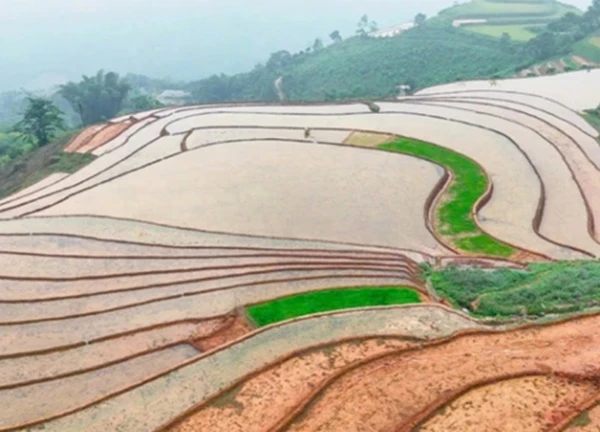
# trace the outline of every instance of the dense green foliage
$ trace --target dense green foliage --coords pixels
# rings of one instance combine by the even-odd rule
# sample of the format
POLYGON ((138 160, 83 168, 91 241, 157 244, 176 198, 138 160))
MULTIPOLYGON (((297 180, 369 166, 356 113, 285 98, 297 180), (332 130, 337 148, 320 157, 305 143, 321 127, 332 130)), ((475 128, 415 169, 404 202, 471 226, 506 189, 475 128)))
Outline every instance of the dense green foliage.
POLYGON ((499 41, 492 38, 456 29, 449 25, 440 25, 425 23, 396 37, 388 38, 352 37, 316 51, 308 50, 293 54, 283 50, 273 54, 265 65, 259 65, 251 72, 231 76, 220 75, 192 83, 187 87, 197 102, 211 102, 261 100, 277 100, 274 82, 278 77, 283 77, 283 89, 288 100, 331 100, 368 97, 372 98, 387 97, 397 94, 397 85, 408 84, 414 89, 462 79, 488 78, 494 75, 510 75, 520 65, 528 61, 527 55, 517 49, 518 44, 499 41))
POLYGON ((76 112, 80 115, 83 125, 89 125, 106 121, 116 116, 121 110, 130 88, 129 84, 122 80, 117 73, 111 72, 105 73, 101 69, 94 77, 83 76, 82 80, 78 83, 70 82, 68 84, 61 86, 59 93, 68 101, 76 112))
POLYGON ((28 106, 21 121, 16 125, 15 129, 23 135, 24 139, 27 139, 38 146, 42 146, 46 145, 57 136, 58 131, 67 129, 63 118, 63 114, 51 101, 40 98, 28 98, 28 106))
POLYGON ((419 295, 414 290, 403 287, 360 287, 358 288, 343 288, 305 293, 268 302, 248 307, 247 312, 258 326, 263 326, 278 322, 316 313, 363 307, 393 305, 413 303, 420 303, 419 295))
POLYGON ((34 148, 34 144, 21 139, 21 134, 11 129, 7 129, 3 130, 0 130, 0 167, 8 162, 33 149, 34 148))
MULTIPOLYGON (((593 3, 583 15, 579 15, 574 13, 569 13, 553 22, 548 25, 545 31, 540 34, 529 42, 526 47, 532 55, 538 60, 542 60, 552 56, 566 54, 571 52, 585 49, 582 41, 589 36, 600 30, 600 0, 593 0, 593 3)), ((587 57, 589 56, 591 52, 579 53, 587 57)))
POLYGON ((504 269, 486 270, 454 267, 434 271, 429 275, 431 283, 438 293, 450 300, 455 306, 471 311, 477 315, 490 317, 539 316, 548 314, 572 312, 600 304, 600 263, 595 260, 585 262, 560 262, 545 264, 530 264, 526 270, 504 269))
POLYGON ((419 157, 443 166, 455 174, 455 179, 447 191, 441 205, 437 208, 438 232, 449 238, 456 247, 466 251, 493 256, 506 257, 515 252, 513 248, 492 238, 480 230, 473 219, 472 211, 477 201, 486 192, 488 185, 488 180, 481 168, 472 160, 460 154, 439 146, 410 139, 403 138, 394 142, 383 144, 378 148, 419 157))

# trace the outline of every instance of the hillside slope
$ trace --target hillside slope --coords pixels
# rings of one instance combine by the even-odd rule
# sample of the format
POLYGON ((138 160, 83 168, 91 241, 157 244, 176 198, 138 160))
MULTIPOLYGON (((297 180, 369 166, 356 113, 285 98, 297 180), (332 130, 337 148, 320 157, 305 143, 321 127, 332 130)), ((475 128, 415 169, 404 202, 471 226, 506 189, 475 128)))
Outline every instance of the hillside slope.
POLYGON ((191 83, 188 87, 197 102, 247 101, 258 100, 278 100, 273 81, 281 77, 284 92, 289 100, 330 100, 367 97, 372 98, 388 97, 397 94, 397 86, 407 84, 414 89, 462 79, 489 78, 493 75, 511 74, 521 65, 528 62, 528 56, 514 44, 471 33, 442 24, 428 23, 405 32, 401 36, 386 38, 353 37, 314 52, 303 52, 292 54, 286 51, 274 53, 266 64, 258 66, 251 72, 231 76, 221 75, 191 83))
POLYGON ((525 41, 533 38, 547 24, 560 18, 568 13, 581 14, 580 10, 572 6, 566 5, 554 0, 472 0, 472 1, 451 7, 440 12, 439 19, 451 22, 456 26, 463 26, 468 30, 497 37, 501 37, 505 33, 509 34, 513 39, 525 41))

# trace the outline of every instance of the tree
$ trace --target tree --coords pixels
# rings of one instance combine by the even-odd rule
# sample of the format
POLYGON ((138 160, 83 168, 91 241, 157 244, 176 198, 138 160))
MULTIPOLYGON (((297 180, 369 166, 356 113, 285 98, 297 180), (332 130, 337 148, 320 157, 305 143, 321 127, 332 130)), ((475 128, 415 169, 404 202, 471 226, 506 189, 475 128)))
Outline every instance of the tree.
POLYGON ((366 14, 361 17, 361 18, 357 25, 356 35, 362 37, 367 36, 367 30, 369 22, 368 16, 366 14))
POLYGON ((512 38, 509 33, 505 32, 503 32, 500 39, 501 48, 506 50, 512 47, 512 38))
POLYGON ((130 108, 133 112, 137 112, 146 111, 163 107, 164 105, 159 101, 155 98, 149 95, 139 95, 132 98, 129 103, 130 108))
POLYGON ((26 138, 36 142, 39 147, 46 145, 56 136, 56 132, 65 129, 65 124, 63 118, 63 114, 51 101, 40 98, 28 98, 28 106, 21 121, 16 125, 15 129, 21 133, 26 138))
POLYGON ((322 40, 319 38, 318 38, 314 41, 313 46, 313 51, 316 52, 322 50, 324 46, 322 40))
POLYGON ((79 83, 70 82, 60 88, 59 92, 71 105, 75 111, 79 114, 84 125, 88 125, 101 122, 106 121, 116 116, 121 110, 125 99, 130 89, 129 85, 114 72, 105 73, 101 70, 93 77, 84 76, 79 83))
POLYGON ((283 69, 290 65, 292 61, 292 56, 287 50, 281 50, 274 53, 272 53, 269 59, 266 64, 266 68, 271 71, 275 72, 279 72, 283 69))
POLYGON ((342 38, 340 33, 338 30, 334 30, 329 36, 334 43, 338 43, 342 42, 342 38))
POLYGON ((415 26, 418 26, 422 24, 426 21, 427 17, 426 15, 422 13, 419 13, 415 16, 414 21, 415 26))

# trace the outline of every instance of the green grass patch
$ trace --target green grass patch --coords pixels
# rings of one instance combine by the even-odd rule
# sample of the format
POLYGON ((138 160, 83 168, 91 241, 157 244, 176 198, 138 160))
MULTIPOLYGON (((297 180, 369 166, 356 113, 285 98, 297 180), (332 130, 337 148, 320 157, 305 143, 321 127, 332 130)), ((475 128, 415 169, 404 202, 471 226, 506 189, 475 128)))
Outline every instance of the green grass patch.
POLYGON ((383 144, 378 148, 419 157, 443 166, 454 173, 455 177, 440 205, 437 209, 438 232, 449 239, 455 246, 465 251, 499 257, 507 257, 514 253, 514 248, 492 238, 479 229, 472 216, 472 211, 476 203, 488 188, 488 182, 484 172, 475 162, 463 155, 439 146, 406 138, 402 138, 394 142, 383 144))
POLYGON ((567 67, 568 68, 572 70, 579 70, 580 68, 580 67, 569 55, 568 57, 564 57, 563 60, 564 62, 567 67))
POLYGON ((467 30, 494 37, 501 37, 505 33, 509 34, 511 38, 516 41, 527 41, 535 37, 535 33, 526 28, 526 26, 514 25, 477 25, 473 26, 469 26, 463 27, 467 30))
POLYGON ((593 62, 600 63, 600 48, 592 43, 591 43, 590 39, 585 39, 578 42, 573 45, 573 49, 574 53, 584 58, 593 62))
POLYGON ((317 313, 340 310, 364 307, 394 305, 414 303, 421 303, 418 293, 412 289, 404 287, 359 287, 357 288, 341 288, 300 294, 248 307, 247 312, 258 326, 264 326, 278 322, 317 313))
POLYGON ((519 316, 539 317, 550 314, 569 313, 600 305, 600 261, 586 261, 584 262, 560 262, 540 264, 530 264, 525 270, 505 269, 486 270, 454 267, 430 272, 429 279, 436 291, 447 299, 456 307, 468 310, 477 316, 505 318, 519 316))
POLYGON ((587 426, 591 423, 591 419, 589 413, 589 411, 585 411, 578 416, 578 417, 573 420, 569 426, 569 428, 579 428, 587 426))
POLYGON ((600 36, 593 36, 588 39, 588 43, 600 49, 600 36))

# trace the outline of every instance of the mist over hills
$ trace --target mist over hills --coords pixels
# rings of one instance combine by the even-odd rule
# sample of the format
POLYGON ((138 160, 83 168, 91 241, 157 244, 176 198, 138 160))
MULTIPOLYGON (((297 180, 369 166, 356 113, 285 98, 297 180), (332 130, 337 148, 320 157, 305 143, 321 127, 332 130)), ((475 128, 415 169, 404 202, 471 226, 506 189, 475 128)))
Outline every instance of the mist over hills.
MULTIPOLYGON (((3 0, 0 22, 0 91, 24 87, 32 89, 48 87, 105 68, 123 73, 132 72, 157 77, 166 77, 176 80, 198 79, 216 73, 233 73, 251 69, 256 63, 265 61, 271 52, 283 49, 298 51, 312 44, 316 36, 327 40, 330 31, 339 30, 344 37, 354 33, 358 19, 365 13, 382 27, 409 21, 419 12, 431 15, 452 4, 449 0, 396 1, 388 0, 288 0, 284 1, 266 0, 173 0, 169 1, 119 0, 44 0, 3 0)), ((589 0, 569 0, 571 4, 584 8, 589 4, 589 0)))

